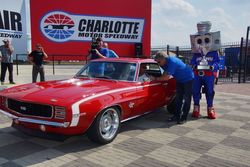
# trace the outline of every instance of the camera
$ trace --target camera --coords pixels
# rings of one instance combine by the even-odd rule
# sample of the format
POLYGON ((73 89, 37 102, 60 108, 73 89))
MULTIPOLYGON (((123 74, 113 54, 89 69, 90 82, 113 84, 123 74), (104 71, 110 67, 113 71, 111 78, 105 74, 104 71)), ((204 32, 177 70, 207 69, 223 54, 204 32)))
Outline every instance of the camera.
POLYGON ((90 53, 92 54, 96 54, 96 50, 94 50, 98 48, 98 43, 97 38, 95 38, 93 37, 92 39, 90 53))

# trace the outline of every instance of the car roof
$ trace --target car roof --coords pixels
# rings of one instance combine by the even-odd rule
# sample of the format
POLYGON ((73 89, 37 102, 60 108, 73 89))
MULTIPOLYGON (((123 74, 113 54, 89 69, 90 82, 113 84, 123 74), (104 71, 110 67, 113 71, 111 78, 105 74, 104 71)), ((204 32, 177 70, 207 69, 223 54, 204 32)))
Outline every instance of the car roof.
POLYGON ((111 62, 109 61, 116 62, 123 62, 138 63, 157 63, 153 60, 155 59, 151 59, 147 58, 148 59, 142 58, 104 58, 100 59, 96 59, 91 61, 96 62, 98 61, 99 63, 99 61, 104 62, 111 62))

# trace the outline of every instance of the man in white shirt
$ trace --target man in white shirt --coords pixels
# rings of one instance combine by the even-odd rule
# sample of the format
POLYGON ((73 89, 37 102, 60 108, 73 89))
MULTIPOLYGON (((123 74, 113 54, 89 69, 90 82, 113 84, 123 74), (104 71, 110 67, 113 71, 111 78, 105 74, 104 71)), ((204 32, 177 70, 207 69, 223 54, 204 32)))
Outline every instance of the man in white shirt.
POLYGON ((150 77, 146 72, 147 68, 146 64, 142 64, 141 63, 140 68, 139 74, 138 81, 143 82, 150 82, 150 77))
POLYGON ((1 85, 5 84, 4 83, 6 72, 8 68, 9 74, 9 83, 11 84, 15 84, 15 82, 13 80, 13 53, 14 49, 12 45, 11 45, 9 40, 8 39, 4 39, 3 42, 5 44, 0 46, 0 50, 1 56, 0 55, 1 63, 1 85))

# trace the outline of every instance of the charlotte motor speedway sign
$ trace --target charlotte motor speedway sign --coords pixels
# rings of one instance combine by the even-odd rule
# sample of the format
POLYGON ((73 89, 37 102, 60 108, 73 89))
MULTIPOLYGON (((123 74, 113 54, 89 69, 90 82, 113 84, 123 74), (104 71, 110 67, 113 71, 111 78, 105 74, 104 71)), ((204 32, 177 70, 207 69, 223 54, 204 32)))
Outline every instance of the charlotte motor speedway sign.
POLYGON ((144 19, 115 17, 106 17, 83 15, 75 15, 69 14, 65 12, 59 11, 52 11, 43 16, 40 23, 40 28, 44 36, 49 39, 55 42, 78 41, 91 41, 93 37, 102 37, 105 41, 110 42, 123 42, 132 43, 141 42, 143 33, 144 25, 144 19))

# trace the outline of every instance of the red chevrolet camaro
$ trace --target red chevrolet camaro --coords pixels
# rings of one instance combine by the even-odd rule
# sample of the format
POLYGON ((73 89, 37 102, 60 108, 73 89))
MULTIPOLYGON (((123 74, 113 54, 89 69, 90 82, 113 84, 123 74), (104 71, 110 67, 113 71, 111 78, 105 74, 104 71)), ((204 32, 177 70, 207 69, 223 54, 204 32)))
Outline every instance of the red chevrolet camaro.
POLYGON ((105 144, 113 141, 119 131, 120 123, 142 115, 163 106, 168 105, 171 109, 176 90, 175 80, 163 81, 150 81, 147 77, 148 75, 157 76, 162 75, 162 71, 156 62, 151 59, 143 59, 121 58, 119 59, 99 59, 90 62, 86 65, 71 79, 27 84, 5 89, 0 92, 0 112, 14 120, 12 126, 23 131, 28 130, 33 134, 37 132, 44 135, 51 134, 56 134, 65 136, 81 134, 87 132, 88 137, 93 141, 105 144), (145 78, 141 79, 143 73, 145 78))

